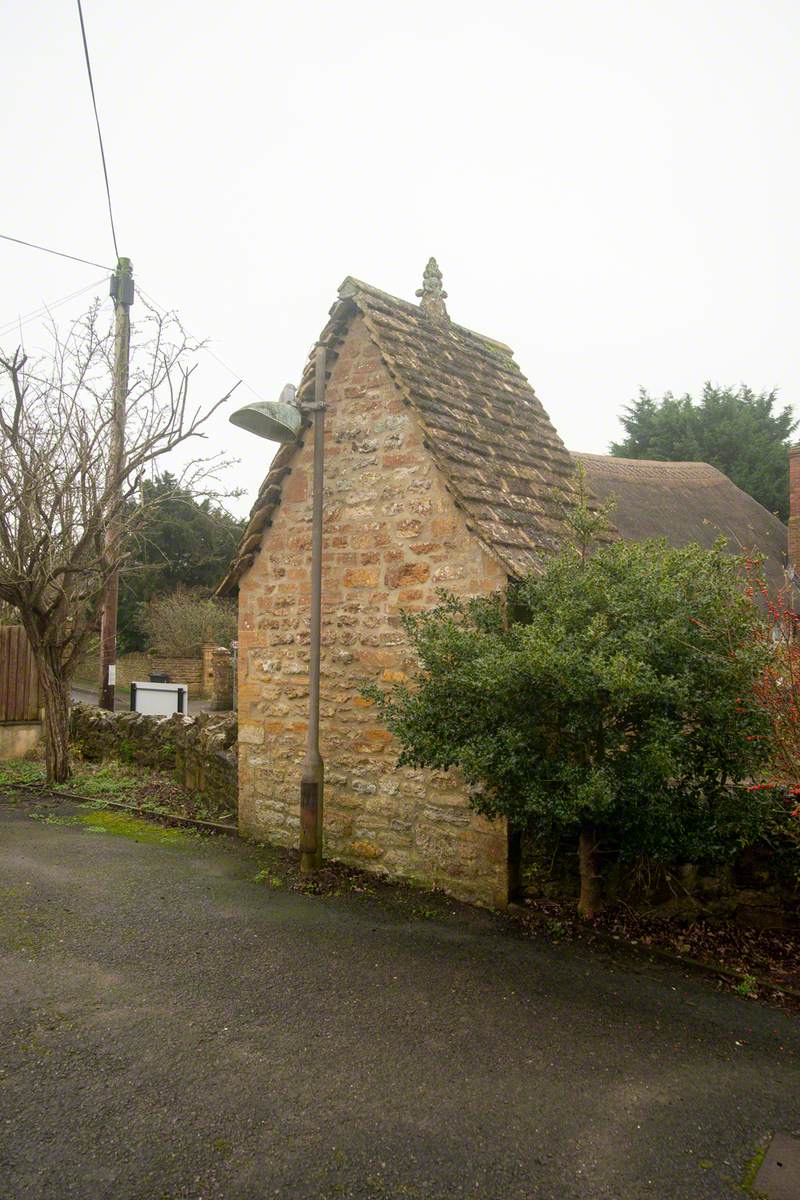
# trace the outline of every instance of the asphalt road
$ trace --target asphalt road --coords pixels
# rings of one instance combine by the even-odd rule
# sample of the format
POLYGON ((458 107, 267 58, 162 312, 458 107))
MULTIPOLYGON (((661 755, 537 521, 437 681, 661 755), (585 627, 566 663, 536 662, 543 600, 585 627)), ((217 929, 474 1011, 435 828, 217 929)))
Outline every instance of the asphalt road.
MULTIPOLYGON (((748 1159, 772 1131, 800 1132, 800 1029, 791 1017, 717 990, 704 978, 575 946, 523 941, 490 916, 455 907, 430 920, 423 901, 418 914, 361 896, 308 897, 254 883, 255 851, 238 843, 153 834, 144 842, 79 825, 32 820, 28 804, 0 803, 0 1195, 3 1199, 260 1200, 271 1197, 550 1200, 698 1200, 736 1196, 748 1159)), ((76 808, 53 808, 55 821, 69 821, 76 808)))

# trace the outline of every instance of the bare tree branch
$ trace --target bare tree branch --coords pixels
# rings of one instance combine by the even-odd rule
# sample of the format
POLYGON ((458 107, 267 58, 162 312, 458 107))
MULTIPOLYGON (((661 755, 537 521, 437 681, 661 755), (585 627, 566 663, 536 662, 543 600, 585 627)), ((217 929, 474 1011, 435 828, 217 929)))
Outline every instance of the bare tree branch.
MULTIPOLYGON (((145 314, 133 336, 124 446, 115 461, 112 456, 112 386, 113 332, 98 302, 63 335, 51 324, 52 350, 45 360, 32 364, 22 348, 0 356, 0 602, 14 607, 27 631, 42 677, 46 705, 63 714, 68 710, 70 680, 91 634, 98 629, 108 579, 125 564, 154 507, 167 499, 164 493, 146 500, 140 488, 148 469, 192 439, 206 436, 204 426, 235 389, 209 405, 189 408, 190 385, 196 366, 189 360, 199 345, 188 338, 174 314, 163 315, 144 304, 145 314)), ((216 479, 227 460, 216 454, 190 460, 175 481, 176 491, 216 479)))

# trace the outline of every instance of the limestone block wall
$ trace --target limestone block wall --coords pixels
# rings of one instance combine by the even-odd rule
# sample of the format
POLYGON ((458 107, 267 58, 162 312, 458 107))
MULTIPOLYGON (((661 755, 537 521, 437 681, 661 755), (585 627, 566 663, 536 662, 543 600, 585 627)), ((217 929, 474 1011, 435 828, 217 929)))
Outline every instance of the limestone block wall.
POLYGON ((188 686, 190 698, 205 694, 203 690, 203 663, 201 658, 191 659, 145 654, 132 654, 119 657, 117 671, 117 687, 128 688, 133 680, 147 680, 150 673, 166 673, 172 682, 183 683, 188 686))
MULTIPOLYGON (((434 606, 439 587, 466 594, 488 593, 506 583, 502 568, 471 535, 424 446, 417 421, 393 383, 364 326, 357 317, 334 367, 327 394, 321 727, 322 752, 326 765, 325 804, 326 854, 357 865, 442 886, 454 896, 480 903, 504 903, 507 898, 507 832, 504 822, 489 822, 469 809, 464 788, 454 776, 394 767, 398 748, 358 689, 362 680, 402 680, 411 665, 399 618, 400 610, 434 606)), ((299 773, 307 724, 312 434, 309 430, 283 485, 282 498, 255 562, 241 581, 239 615, 239 741, 240 825, 245 833, 294 846, 298 835, 299 773)))

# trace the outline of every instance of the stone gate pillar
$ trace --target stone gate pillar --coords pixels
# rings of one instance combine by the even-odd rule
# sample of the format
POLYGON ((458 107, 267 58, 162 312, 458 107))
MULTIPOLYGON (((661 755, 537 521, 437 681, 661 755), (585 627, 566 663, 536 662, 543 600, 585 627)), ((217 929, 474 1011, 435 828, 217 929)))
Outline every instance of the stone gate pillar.
POLYGON ((223 647, 215 647, 212 656, 212 685, 211 690, 212 710, 219 711, 231 711, 233 707, 233 659, 231 651, 223 647))

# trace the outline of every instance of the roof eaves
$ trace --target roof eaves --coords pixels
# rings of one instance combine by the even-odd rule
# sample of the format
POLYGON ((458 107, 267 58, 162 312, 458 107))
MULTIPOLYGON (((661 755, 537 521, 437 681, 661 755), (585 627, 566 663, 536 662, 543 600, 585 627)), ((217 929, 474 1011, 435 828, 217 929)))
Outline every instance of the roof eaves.
MULTIPOLYGON (((242 576, 254 562, 260 548, 264 531, 271 526, 273 514, 281 502, 282 483, 291 472, 291 461, 302 444, 302 434, 309 424, 306 420, 297 439, 280 447, 275 456, 250 513, 250 518, 230 568, 215 590, 214 595, 220 597, 230 595, 237 587, 242 576)), ((328 370, 338 357, 338 348, 358 308, 347 298, 336 300, 330 311, 329 320, 319 338, 317 345, 324 345, 328 352, 328 370)), ((313 394, 315 366, 315 345, 306 363, 297 392, 298 400, 312 399, 313 394)))

